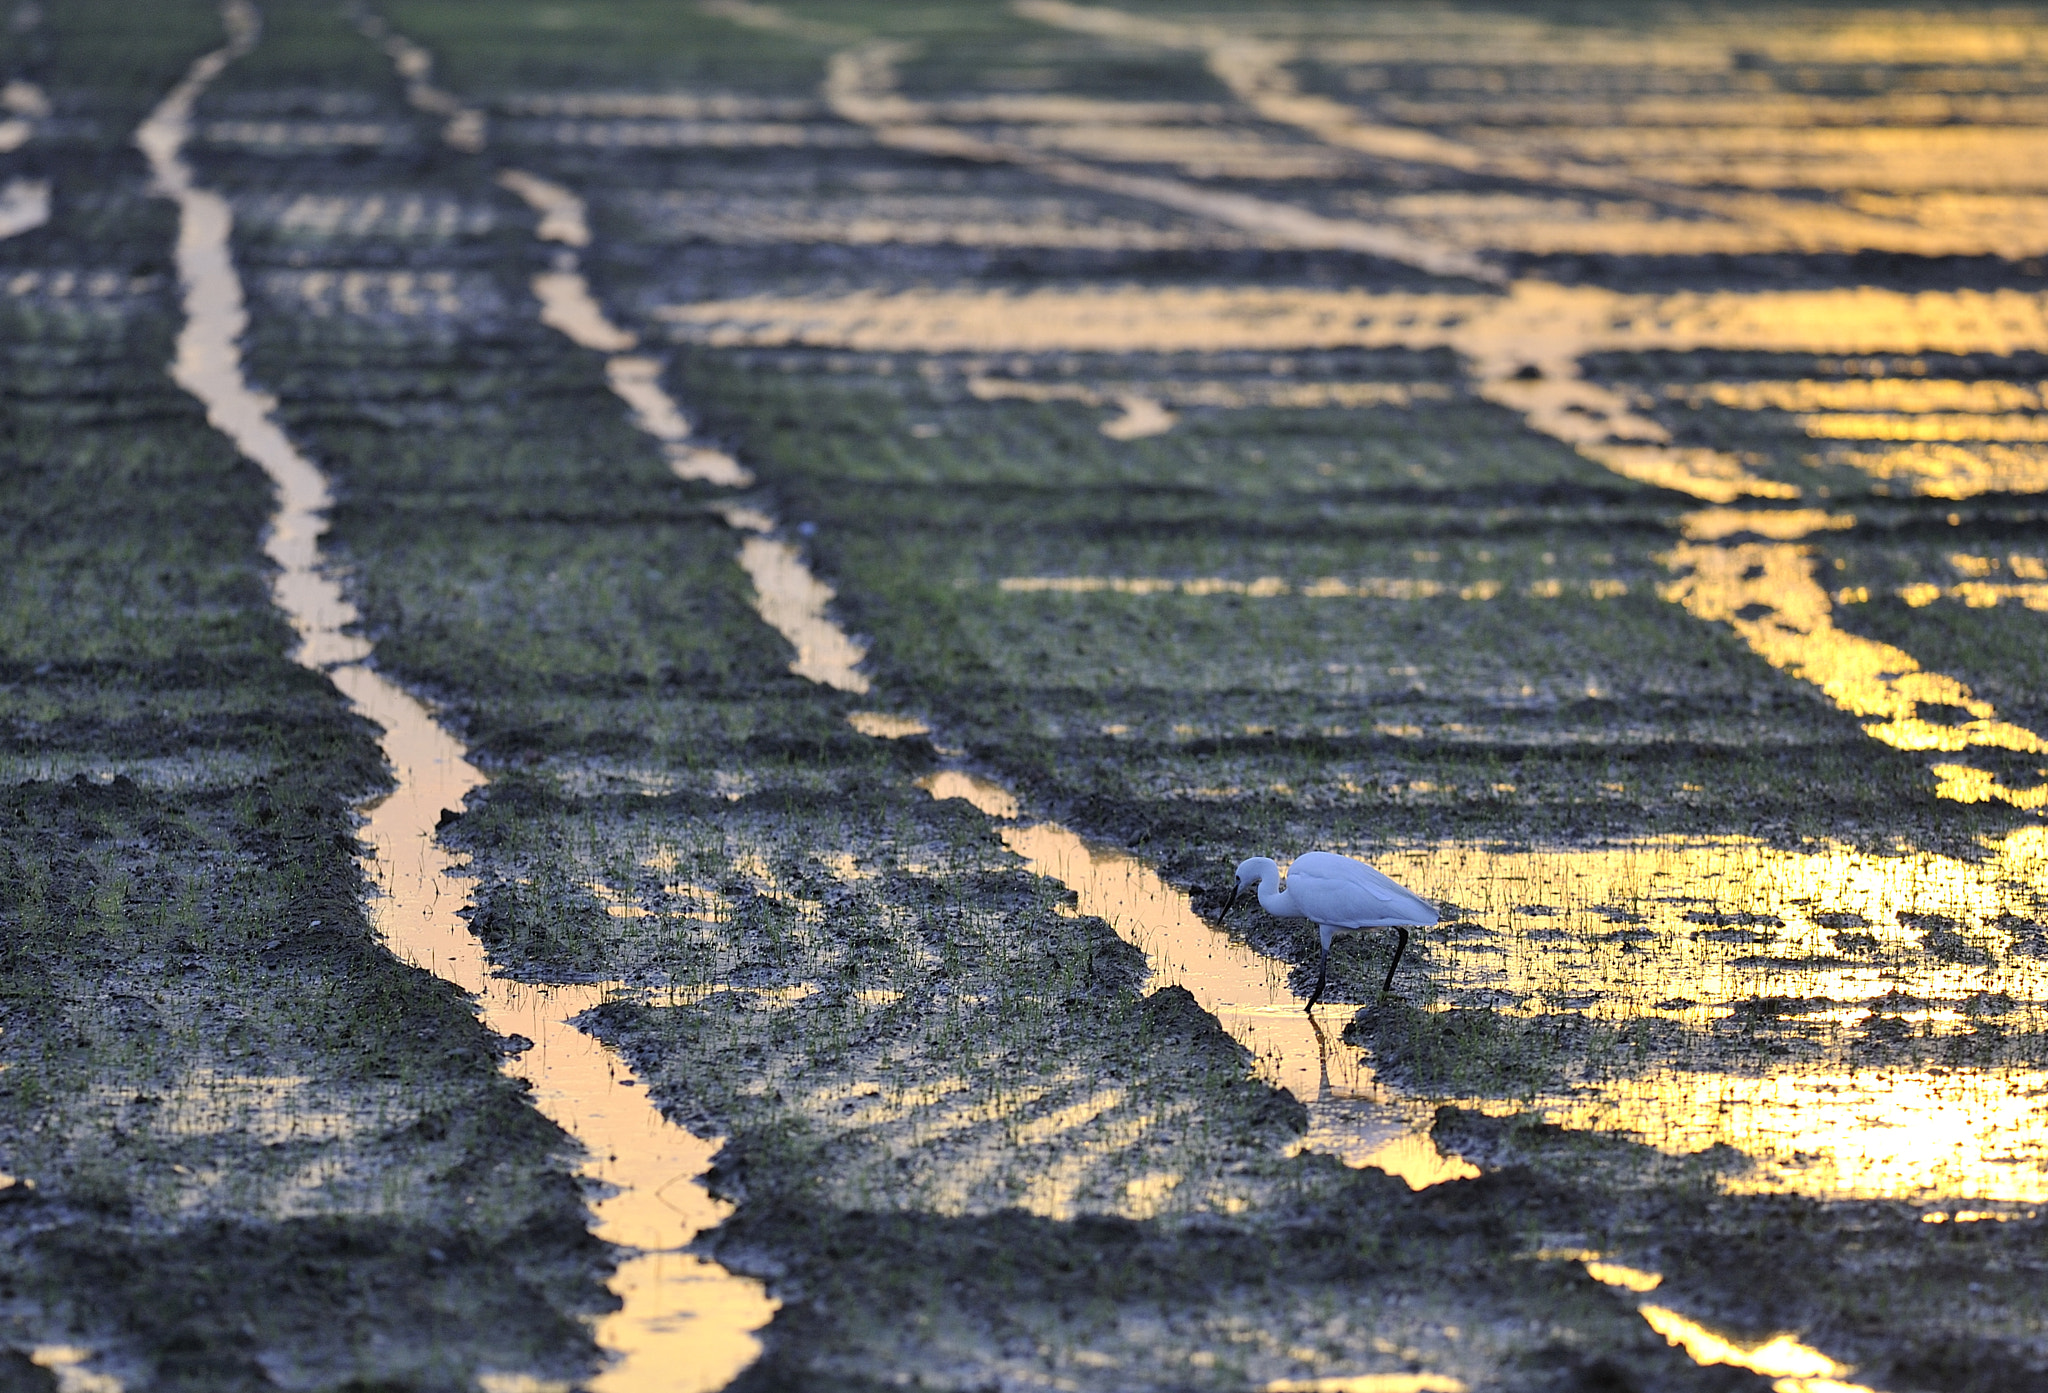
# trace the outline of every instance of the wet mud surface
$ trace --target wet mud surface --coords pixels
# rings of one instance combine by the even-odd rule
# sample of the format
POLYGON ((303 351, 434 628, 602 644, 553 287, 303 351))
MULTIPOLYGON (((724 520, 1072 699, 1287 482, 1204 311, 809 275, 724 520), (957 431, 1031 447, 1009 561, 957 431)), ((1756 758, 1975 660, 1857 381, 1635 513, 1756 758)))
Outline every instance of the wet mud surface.
POLYGON ((0 932, 0 1383, 27 1388, 951 1388, 2008 1390, 2048 1385, 2042 1202, 2048 1199, 2048 568, 2043 46, 2034 10, 1181 9, 1153 6, 271 4, 16 8, 0 40, 0 363, 5 373, 0 932), (1224 905, 1231 865, 1319 848, 1366 857, 1441 908, 1382 999, 1383 936, 1342 939, 1314 1018, 1315 928, 1224 905), (215 51, 177 152, 230 223, 218 245, 245 303, 233 415, 187 360, 190 213, 137 129, 215 51), (269 427, 326 493, 279 499, 251 441, 269 427))

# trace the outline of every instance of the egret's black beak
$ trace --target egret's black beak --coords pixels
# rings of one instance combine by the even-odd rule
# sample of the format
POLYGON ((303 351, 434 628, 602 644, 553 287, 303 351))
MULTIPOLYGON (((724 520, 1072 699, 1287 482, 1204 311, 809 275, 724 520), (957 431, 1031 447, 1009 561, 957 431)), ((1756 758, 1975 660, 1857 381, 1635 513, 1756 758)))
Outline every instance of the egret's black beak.
POLYGON ((1227 917, 1240 895, 1242 886, 1234 886, 1224 908, 1219 915, 1219 921, 1227 917))

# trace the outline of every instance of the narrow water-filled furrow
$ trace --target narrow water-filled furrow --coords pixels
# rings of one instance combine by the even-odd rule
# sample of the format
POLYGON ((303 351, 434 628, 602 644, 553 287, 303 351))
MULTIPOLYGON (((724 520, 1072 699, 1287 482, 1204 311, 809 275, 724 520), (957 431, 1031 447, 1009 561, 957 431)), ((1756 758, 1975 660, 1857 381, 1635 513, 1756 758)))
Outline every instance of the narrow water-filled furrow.
POLYGON ((346 632, 358 614, 325 564, 319 541, 330 493, 319 467, 296 450, 272 417, 274 401, 251 388, 242 373, 239 343, 248 318, 230 249, 231 211, 222 196, 198 185, 184 154, 196 100, 223 68, 255 46, 260 30, 254 6, 233 0, 223 9, 231 42, 200 60, 136 133, 160 191, 179 206, 177 265, 185 315, 172 375, 206 405, 209 420, 270 478, 279 496, 264 548, 277 567, 272 594, 299 634, 297 661, 330 677, 362 715, 376 723, 397 787, 366 810, 366 872, 378 887, 372 923, 395 954, 470 993, 484 1022, 512 1043, 506 1071, 532 1084, 534 1105, 576 1139, 586 1154, 580 1171, 600 1194, 591 1204, 597 1236, 636 1252, 620 1265, 611 1285, 622 1304, 595 1332, 615 1361, 588 1386, 604 1390, 720 1388, 760 1352, 753 1334, 776 1309, 759 1285, 683 1250, 726 1212, 698 1182, 719 1146, 665 1120, 622 1060, 572 1023, 615 989, 604 983, 560 987, 520 984, 492 974, 486 952, 461 917, 461 865, 435 839, 440 817, 488 780, 420 702, 370 667, 371 644, 346 632))
MULTIPOLYGON (((562 333, 580 347, 606 353, 606 382, 629 409, 634 425, 658 441, 672 473, 679 478, 732 488, 748 488, 755 476, 725 451, 693 437, 691 422, 661 384, 662 361, 633 354, 640 337, 614 324, 594 297, 577 263, 576 249, 588 246, 590 236, 584 202, 569 189, 521 170, 506 169, 497 180, 541 215, 534 234, 542 241, 560 244, 553 269, 532 278, 542 323, 562 333)), ((852 694, 868 691, 868 679, 857 670, 867 651, 828 617, 826 610, 834 592, 811 573, 798 546, 780 537, 780 524, 754 501, 721 507, 717 513, 743 538, 736 559, 754 585, 759 612, 796 650, 792 673, 852 694)))
POLYGON ((1500 271, 1468 251, 1355 220, 1330 218, 1287 203, 1155 175, 1125 173, 1013 143, 974 136, 948 126, 932 124, 922 106, 895 93, 894 62, 909 50, 906 45, 873 41, 833 56, 824 90, 833 111, 848 121, 870 129, 881 144, 917 154, 990 163, 1015 163, 1055 182, 1157 204, 1211 220, 1279 244, 1307 249, 1356 252, 1415 267, 1428 273, 1497 285, 1505 279, 1500 271))
POLYGON ((724 451, 693 437, 692 427, 680 406, 660 384, 661 361, 633 354, 640 336, 613 323, 594 297, 578 265, 577 252, 589 245, 591 235, 583 200, 567 188, 520 169, 501 169, 497 181, 540 215, 534 234, 541 242, 557 245, 552 268, 532 278, 531 288, 540 306, 540 321, 582 347, 607 354, 606 381, 630 411, 634 425, 660 442, 663 454, 676 478, 741 489, 753 484, 753 476, 724 451))

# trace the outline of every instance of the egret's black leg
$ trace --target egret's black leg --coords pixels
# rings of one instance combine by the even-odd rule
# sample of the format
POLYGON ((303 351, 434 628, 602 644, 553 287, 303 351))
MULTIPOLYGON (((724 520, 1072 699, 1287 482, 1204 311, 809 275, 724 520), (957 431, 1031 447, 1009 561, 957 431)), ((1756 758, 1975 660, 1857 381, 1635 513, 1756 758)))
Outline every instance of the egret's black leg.
POLYGON ((1390 990, 1398 964, 1409 940, 1409 930, 1403 926, 1397 926, 1397 947, 1383 984, 1382 995, 1387 994, 1390 990))
POLYGON ((1323 947, 1317 982, 1307 1004, 1307 1009, 1311 1010, 1319 1001, 1321 993, 1324 989, 1330 953, 1330 949, 1327 945, 1323 947))

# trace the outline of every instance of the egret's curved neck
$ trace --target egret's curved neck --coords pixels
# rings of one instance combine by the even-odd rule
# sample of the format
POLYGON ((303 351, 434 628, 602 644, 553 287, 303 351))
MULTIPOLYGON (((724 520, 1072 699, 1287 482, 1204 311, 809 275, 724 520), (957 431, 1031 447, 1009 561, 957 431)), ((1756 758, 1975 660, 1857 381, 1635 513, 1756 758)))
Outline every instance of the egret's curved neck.
POLYGON ((1278 917, 1302 917, 1302 911, 1295 905, 1291 892, 1280 889, 1280 878, 1277 866, 1269 865, 1264 871, 1257 890, 1260 905, 1267 912, 1278 917))

